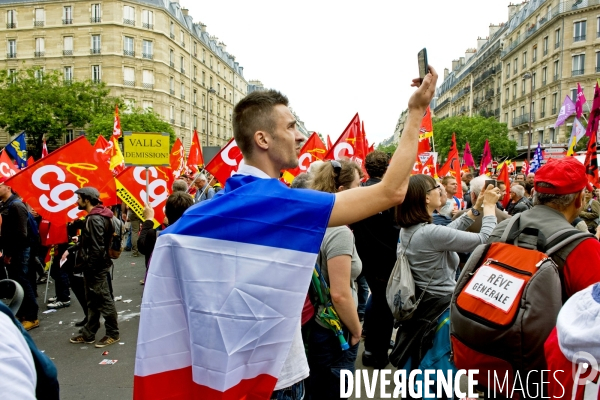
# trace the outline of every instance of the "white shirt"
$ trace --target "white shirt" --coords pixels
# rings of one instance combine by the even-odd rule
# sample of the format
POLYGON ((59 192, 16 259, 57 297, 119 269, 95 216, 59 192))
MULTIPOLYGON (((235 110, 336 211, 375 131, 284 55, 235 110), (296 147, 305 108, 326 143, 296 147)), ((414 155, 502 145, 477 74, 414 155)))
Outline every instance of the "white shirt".
POLYGON ((9 317, 0 312, 0 391, 2 400, 35 400, 36 396, 35 392, 37 383, 37 375, 32 355, 30 350, 22 334, 9 317))
MULTIPOLYGON (((301 333, 301 328, 300 319, 298 319, 298 323, 289 352, 285 360, 276 385, 274 390, 278 390, 286 388, 309 377, 309 369, 301 333)), ((274 179, 263 171, 255 167, 246 164, 242 161, 239 166, 236 174, 243 175, 248 175, 263 179, 274 179)))

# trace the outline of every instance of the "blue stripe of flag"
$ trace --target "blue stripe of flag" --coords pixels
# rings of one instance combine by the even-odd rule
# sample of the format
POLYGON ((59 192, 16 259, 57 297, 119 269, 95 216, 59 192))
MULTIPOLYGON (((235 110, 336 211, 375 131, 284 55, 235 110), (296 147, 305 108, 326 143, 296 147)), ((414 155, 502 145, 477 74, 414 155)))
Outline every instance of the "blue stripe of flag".
POLYGON ((176 223, 165 230, 165 234, 171 233, 273 247, 312 253, 318 253, 330 216, 335 200, 334 194, 302 189, 290 189, 276 179, 262 179, 250 176, 236 175, 227 180, 225 188, 209 201, 205 201, 191 207, 176 223))

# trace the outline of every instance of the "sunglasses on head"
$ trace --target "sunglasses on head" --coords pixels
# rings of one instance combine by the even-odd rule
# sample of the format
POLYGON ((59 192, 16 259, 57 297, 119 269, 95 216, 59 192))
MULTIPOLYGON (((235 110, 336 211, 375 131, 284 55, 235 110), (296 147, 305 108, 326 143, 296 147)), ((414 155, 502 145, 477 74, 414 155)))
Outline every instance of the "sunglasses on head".
POLYGON ((339 186, 338 181, 341 171, 342 167, 341 163, 335 160, 331 160, 330 162, 332 166, 334 173, 334 179, 336 190, 339 186))

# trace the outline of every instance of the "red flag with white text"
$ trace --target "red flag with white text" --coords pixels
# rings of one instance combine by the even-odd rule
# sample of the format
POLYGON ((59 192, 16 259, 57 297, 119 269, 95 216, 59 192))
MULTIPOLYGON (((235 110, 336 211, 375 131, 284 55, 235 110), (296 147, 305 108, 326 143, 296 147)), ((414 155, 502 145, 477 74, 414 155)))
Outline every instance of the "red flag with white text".
POLYGON ((92 186, 100 191, 100 200, 106 205, 116 204, 115 192, 106 184, 113 180, 112 175, 99 155, 83 136, 54 151, 12 177, 7 181, 7 185, 14 187, 28 204, 45 219, 55 224, 60 225, 82 216, 86 213, 78 209, 75 191, 84 186, 92 186))
POLYGON ((225 184, 225 182, 233 173, 237 171, 239 165, 243 158, 242 154, 233 137, 224 148, 207 164, 205 169, 218 179, 219 183, 225 184))
POLYGON ((138 166, 130 166, 115 177, 118 197, 139 217, 142 218, 144 206, 147 200, 149 205, 154 211, 154 227, 162 224, 165 216, 164 209, 169 193, 169 189, 172 185, 173 180, 171 176, 170 169, 165 167, 148 167, 148 193, 146 190, 146 168, 138 166))
POLYGON ((9 178, 14 175, 15 175, 20 171, 15 165, 6 152, 2 151, 0 154, 0 175, 9 178))
POLYGON ((425 114, 423 117, 419 133, 419 141, 418 154, 426 152, 431 152, 430 138, 433 137, 433 129, 430 106, 428 106, 425 114))
POLYGON ((357 112, 353 118, 331 149, 329 149, 323 160, 338 160, 344 158, 346 158, 355 162, 364 169, 364 142, 362 138, 360 120, 357 112))
POLYGON ((324 144, 316 132, 314 132, 305 143, 300 152, 298 159, 298 167, 284 171, 283 176, 286 183, 291 183, 296 176, 303 172, 307 172, 312 162, 323 159, 327 151, 324 144))

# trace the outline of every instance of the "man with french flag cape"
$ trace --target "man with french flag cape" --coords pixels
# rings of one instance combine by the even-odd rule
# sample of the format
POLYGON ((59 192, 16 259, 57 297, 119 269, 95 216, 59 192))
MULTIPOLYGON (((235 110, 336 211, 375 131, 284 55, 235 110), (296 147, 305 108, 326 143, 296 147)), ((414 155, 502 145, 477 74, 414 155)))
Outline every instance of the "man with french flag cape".
MULTIPOLYGON (((236 105, 233 115, 234 140, 243 155, 243 162, 227 181, 224 189, 211 200, 194 205, 176 223, 165 230, 158 238, 149 268, 142 304, 135 368, 134 399, 154 400, 163 399, 241 399, 266 400, 288 388, 303 393, 303 382, 309 372, 300 332, 300 316, 325 229, 358 221, 402 202, 406 193, 408 179, 417 151, 419 129, 422 116, 434 93, 437 79, 436 71, 430 67, 430 71, 409 101, 409 115, 397 150, 381 183, 332 194, 307 190, 289 189, 279 181, 280 171, 297 167, 303 137, 296 128, 296 121, 288 106, 287 98, 274 90, 253 92, 236 105)), ((358 347, 358 340, 352 339, 349 345, 358 347)), ((419 79, 414 79, 412 86, 419 86, 419 79)))

